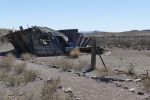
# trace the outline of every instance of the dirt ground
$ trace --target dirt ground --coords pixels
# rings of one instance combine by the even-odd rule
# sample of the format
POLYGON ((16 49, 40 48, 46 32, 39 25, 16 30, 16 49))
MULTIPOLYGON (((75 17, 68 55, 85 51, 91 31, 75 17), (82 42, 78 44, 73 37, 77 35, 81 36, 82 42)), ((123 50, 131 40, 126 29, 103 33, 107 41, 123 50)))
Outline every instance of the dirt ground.
MULTIPOLYGON (((13 95, 15 90, 15 92, 17 92, 21 93, 25 92, 31 94, 29 93, 33 93, 34 97, 34 100, 39 100, 39 97, 43 83, 43 82, 52 78, 55 78, 60 77, 61 81, 61 85, 65 88, 71 88, 73 92, 79 100, 150 100, 149 95, 149 93, 144 90, 142 84, 142 82, 128 81, 114 81, 106 83, 107 82, 101 81, 97 81, 95 80, 90 77, 97 76, 97 72, 96 71, 88 73, 85 74, 80 76, 72 71, 73 72, 64 72, 59 69, 49 67, 55 60, 57 62, 56 58, 60 60, 64 58, 62 57, 36 57, 34 61, 28 61, 27 68, 29 69, 38 71, 42 80, 38 79, 35 81, 23 86, 15 87, 11 88, 7 88, 4 84, 0 83, 0 88, 1 92, 5 90, 8 95, 13 95), (140 92, 144 93, 143 95, 139 95, 138 92, 140 92)), ((148 50, 141 50, 143 51, 124 49, 117 49, 115 48, 108 51, 110 51, 109 55, 108 53, 103 54, 102 57, 107 67, 111 70, 108 74, 113 77, 126 80, 130 79, 133 80, 139 78, 138 76, 146 73, 146 70, 150 70, 150 61, 149 63, 150 55, 150 51, 148 50), (122 70, 127 71, 130 65, 134 66, 135 74, 136 72, 137 76, 132 76, 124 74, 115 74, 115 70, 122 70)), ((9 44, 7 45, 1 45, 0 47, 0 51, 1 53, 13 48, 9 44)), ((90 64, 90 55, 84 55, 79 58, 80 59, 81 59, 90 64)), ((97 68, 101 69, 104 67, 103 66, 98 56, 97 57, 97 68)))

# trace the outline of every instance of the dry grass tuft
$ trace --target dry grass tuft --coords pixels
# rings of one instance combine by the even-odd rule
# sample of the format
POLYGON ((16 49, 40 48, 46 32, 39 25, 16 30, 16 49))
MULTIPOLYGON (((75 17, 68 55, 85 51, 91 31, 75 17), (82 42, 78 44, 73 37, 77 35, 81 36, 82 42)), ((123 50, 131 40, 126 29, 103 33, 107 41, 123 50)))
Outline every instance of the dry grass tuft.
POLYGON ((111 69, 107 67, 107 68, 96 69, 96 73, 100 76, 104 76, 113 74, 112 70, 111 69))
POLYGON ((61 91, 58 91, 58 86, 60 86, 61 80, 59 77, 55 79, 48 80, 48 82, 44 84, 44 85, 41 92, 41 100, 75 100, 73 95, 69 94, 61 93, 61 91))
POLYGON ((8 75, 6 72, 0 71, 0 80, 3 81, 5 80, 8 75))
POLYGON ((76 71, 80 71, 85 68, 90 66, 90 64, 87 60, 83 59, 85 60, 81 59, 78 59, 74 61, 73 59, 73 64, 74 64, 72 68, 73 69, 76 71))
POLYGON ((35 56, 29 53, 25 53, 21 55, 21 58, 25 61, 30 60, 35 58, 35 56))
POLYGON ((6 93, 6 89, 2 89, 0 92, 0 100, 11 100, 9 96, 5 95, 8 93, 6 93))
POLYGON ((5 35, 1 35, 0 33, 0 44, 8 43, 8 40, 3 36, 5 35))
POLYGON ((24 72, 25 70, 26 63, 21 63, 14 65, 14 70, 15 74, 20 74, 24 72))
MULTIPOLYGON (((34 97, 33 92, 27 91, 29 92, 23 92, 25 93, 21 96, 19 92, 20 91, 15 91, 15 94, 12 96, 11 96, 7 93, 6 89, 2 89, 2 91, 0 91, 0 100, 35 100, 34 97)), ((38 100, 40 100, 39 98, 38 100)))
POLYGON ((15 61, 16 59, 13 55, 9 54, 0 61, 0 80, 2 81, 6 84, 8 85, 6 86, 11 86, 11 87, 20 85, 22 83, 27 83, 35 80, 37 76, 38 75, 36 71, 28 70, 25 69, 26 65, 26 63, 18 63, 15 61))
POLYGON ((19 77, 15 75, 16 76, 7 75, 5 78, 4 82, 8 84, 6 85, 10 87, 16 86, 19 86, 22 82, 22 81, 19 77))
POLYGON ((28 70, 22 70, 22 68, 20 72, 20 68, 19 71, 16 71, 20 73, 21 74, 16 73, 18 74, 12 74, 0 71, 0 80, 4 82, 5 83, 7 83, 7 86, 11 87, 15 86, 19 86, 23 83, 27 84, 28 82, 32 82, 33 81, 37 78, 38 74, 36 71, 28 70))
POLYGON ((0 75, 0 80, 4 82, 7 86, 11 87, 20 85, 22 80, 16 75, 11 75, 5 72, 2 72, 1 70, 0 75))
POLYGON ((145 91, 150 92, 150 77, 148 77, 142 81, 142 83, 144 90, 147 90, 145 91))
POLYGON ((81 53, 79 49, 77 48, 76 48, 72 50, 69 55, 70 58, 79 58, 79 57, 81 53))
POLYGON ((0 62, 0 68, 3 68, 7 70, 8 71, 13 67, 14 63, 14 62, 16 59, 14 55, 10 54, 7 55, 7 56, 3 58, 0 62))
POLYGON ((127 66, 127 70, 124 72, 128 75, 129 75, 133 76, 136 75, 135 70, 135 66, 133 64, 129 64, 131 65, 127 66))
POLYGON ((58 60, 56 66, 60 67, 63 71, 67 71, 72 69, 73 64, 72 60, 71 60, 67 58, 63 58, 65 59, 58 60))
POLYGON ((2 73, 0 75, 0 80, 4 82, 5 83, 7 83, 7 86, 11 87, 15 86, 19 86, 23 83, 28 84, 26 83, 31 82, 35 80, 37 76, 37 73, 34 71, 25 71, 19 75, 14 75, 2 73))
POLYGON ((23 79, 26 84, 29 82, 31 82, 35 80, 36 80, 37 77, 39 73, 35 71, 31 70, 25 70, 23 73, 23 79))
POLYGON ((56 95, 56 94, 58 87, 59 86, 61 81, 60 78, 56 78, 58 79, 54 79, 48 80, 51 82, 49 83, 45 83, 41 93, 41 99, 44 100, 62 100, 57 98, 59 98, 60 97, 56 95))
POLYGON ((88 60, 84 59, 79 59, 81 58, 77 59, 71 59, 67 57, 58 57, 49 63, 51 63, 51 65, 56 66, 60 68, 64 71, 70 71, 71 70, 80 71, 86 67, 88 67, 90 64, 88 60))

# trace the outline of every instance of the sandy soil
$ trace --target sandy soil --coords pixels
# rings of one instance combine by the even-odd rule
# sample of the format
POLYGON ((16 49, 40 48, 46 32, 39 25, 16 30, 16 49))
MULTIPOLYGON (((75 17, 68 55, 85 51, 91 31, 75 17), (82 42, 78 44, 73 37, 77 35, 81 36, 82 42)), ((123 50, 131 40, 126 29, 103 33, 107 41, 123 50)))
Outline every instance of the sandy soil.
MULTIPOLYGON (((40 73, 40 77, 44 80, 39 80, 39 79, 24 86, 16 87, 12 88, 8 88, 2 84, 0 84, 0 88, 2 92, 2 90, 6 90, 9 95, 15 91, 24 92, 30 92, 34 93, 34 100, 38 100, 41 89, 44 81, 54 78, 60 77, 61 79, 61 85, 66 88, 70 87, 76 95, 81 100, 150 100, 148 99, 143 99, 149 96, 149 94, 144 91, 141 85, 141 82, 112 82, 108 83, 102 82, 98 82, 86 76, 89 76, 87 75, 92 76, 97 74, 94 72, 88 73, 84 76, 79 76, 75 74, 73 73, 75 72, 64 72, 59 69, 51 68, 49 66, 52 62, 58 58, 58 57, 38 57, 32 62, 28 61, 27 68, 29 69, 36 70, 40 73), (135 90, 136 91, 132 92, 127 89, 126 89, 122 87, 134 88, 135 90), (139 90, 140 92, 141 91, 145 94, 143 95, 138 95, 139 90), (118 84, 123 85, 123 87, 117 86, 115 85, 118 84)), ((108 55, 103 54, 102 56, 106 64, 112 71, 116 69, 126 70, 128 65, 132 64, 135 68, 136 73, 140 75, 140 74, 144 74, 146 70, 149 70, 150 62, 149 63, 150 55, 150 51, 142 51, 130 50, 116 49, 112 49, 110 54, 108 55)), ((124 79, 133 79, 135 78, 129 76, 123 75, 115 75, 113 76, 118 77, 124 79)), ((86 63, 90 63, 90 55, 85 55, 80 58, 88 62, 86 63)), ((103 66, 97 55, 97 68, 103 68, 103 66)), ((7 46, 0 47, 0 52, 3 52, 9 50, 7 46)))

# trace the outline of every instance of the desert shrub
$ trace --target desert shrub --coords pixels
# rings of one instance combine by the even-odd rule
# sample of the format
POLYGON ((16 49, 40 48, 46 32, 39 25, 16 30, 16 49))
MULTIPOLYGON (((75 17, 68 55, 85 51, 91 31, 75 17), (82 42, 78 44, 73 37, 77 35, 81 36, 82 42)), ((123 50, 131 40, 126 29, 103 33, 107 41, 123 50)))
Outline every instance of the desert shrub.
POLYGON ((142 83, 144 90, 147 90, 145 91, 150 92, 150 77, 147 78, 142 81, 142 83))
POLYGON ((9 83, 10 88, 11 87, 20 85, 22 82, 20 81, 22 80, 18 78, 20 77, 10 75, 6 75, 8 76, 4 79, 4 83, 5 82, 9 83))
POLYGON ((0 61, 0 80, 4 82, 9 84, 11 86, 17 86, 21 84, 22 83, 27 83, 35 80, 38 74, 36 71, 28 70, 25 69, 26 63, 18 63, 14 61, 16 60, 15 57, 13 55, 9 54, 0 61))
MULTIPOLYGON (((0 92, 0 100, 35 100, 34 97, 33 92, 29 91, 28 92, 22 91, 24 92, 23 96, 20 96, 20 95, 19 91, 15 91, 15 94, 12 96, 11 96, 8 94, 6 89, 2 89, 0 92)), ((39 99, 38 98, 38 100, 39 100, 39 99)))
POLYGON ((60 78, 56 78, 58 79, 53 79, 49 80, 49 82, 44 84, 44 87, 42 88, 41 97, 42 100, 62 100, 57 98, 59 97, 56 95, 56 94, 58 87, 60 84, 60 80, 61 82, 60 78))
POLYGON ((73 62, 72 66, 73 64, 72 69, 74 69, 76 71, 80 71, 86 67, 89 67, 90 65, 88 61, 84 59, 75 59, 77 60, 73 60, 73 62))
POLYGON ((25 94, 25 98, 22 100, 35 100, 34 97, 35 97, 34 93, 30 91, 29 93, 29 91, 25 94))
POLYGON ((7 86, 11 87, 21 85, 19 84, 23 83, 22 77, 20 76, 11 74, 1 71, 0 74, 0 80, 4 82, 4 84, 5 82, 7 86))
POLYGON ((97 40, 97 44, 102 46, 103 47, 109 47, 107 48, 114 47, 124 48, 139 49, 150 49, 150 38, 149 38, 150 36, 138 36, 134 35, 136 36, 132 35, 134 36, 129 35, 123 36, 125 35, 119 36, 112 35, 112 36, 97 37, 96 40, 97 40))
POLYGON ((19 77, 15 75, 11 75, 5 72, 2 72, 1 70, 0 75, 0 80, 7 84, 9 86, 14 87, 12 86, 17 86, 21 84, 21 80, 20 77, 19 77))
POLYGON ((72 66, 72 70, 73 69, 76 71, 80 71, 86 66, 82 66, 82 63, 80 66, 80 63, 76 63, 78 64, 74 64, 74 66, 72 66))
POLYGON ((58 60, 56 66, 60 67, 63 71, 67 71, 72 69, 73 64, 71 60, 67 58, 63 58, 65 59, 58 60))
POLYGON ((1 34, 0 37, 0 43, 3 43, 3 40, 1 34))
POLYGON ((4 83, 8 83, 9 85, 9 86, 13 87, 14 86, 18 86, 22 83, 28 84, 26 83, 31 82, 35 80, 37 76, 38 75, 36 71, 28 70, 23 70, 25 71, 21 71, 23 72, 18 75, 17 73, 16 75, 3 72, 0 73, 0 80, 4 82, 4 83))
POLYGON ((22 59, 26 61, 26 60, 30 60, 34 58, 35 56, 29 53, 23 53, 21 56, 22 59))
POLYGON ((2 35, 0 35, 0 43, 7 43, 8 42, 6 38, 2 35))
POLYGON ((97 67, 96 72, 99 76, 101 76, 111 75, 113 73, 111 69, 107 67, 108 68, 100 68, 98 69, 97 67))
POLYGON ((126 74, 129 75, 135 75, 136 74, 135 71, 135 66, 132 64, 131 64, 127 66, 126 74))
POLYGON ((6 94, 6 89, 2 89, 0 92, 0 100, 11 100, 9 96, 7 95, 6 94))
POLYGON ((0 62, 0 68, 3 68, 7 70, 10 70, 13 66, 15 59, 16 59, 15 56, 11 55, 13 54, 8 54, 7 56, 3 58, 0 62))
POLYGON ((15 74, 20 74, 24 72, 25 70, 26 63, 22 63, 14 65, 14 70, 15 74))
POLYGON ((60 58, 61 57, 57 58, 50 62, 53 66, 56 66, 60 68, 64 71, 69 71, 73 69, 73 70, 78 71, 82 70, 84 68, 89 66, 90 64, 88 60, 84 58, 82 59, 83 58, 75 59, 69 59, 68 57, 64 57, 60 58))
POLYGON ((36 71, 30 70, 26 70, 27 71, 24 71, 23 75, 24 81, 27 85, 27 83, 33 81, 37 78, 38 74, 36 71))
POLYGON ((0 80, 3 81, 7 78, 8 74, 6 72, 0 71, 0 80))
POLYGON ((77 48, 76 48, 72 50, 69 55, 70 58, 79 58, 80 54, 80 50, 77 48))

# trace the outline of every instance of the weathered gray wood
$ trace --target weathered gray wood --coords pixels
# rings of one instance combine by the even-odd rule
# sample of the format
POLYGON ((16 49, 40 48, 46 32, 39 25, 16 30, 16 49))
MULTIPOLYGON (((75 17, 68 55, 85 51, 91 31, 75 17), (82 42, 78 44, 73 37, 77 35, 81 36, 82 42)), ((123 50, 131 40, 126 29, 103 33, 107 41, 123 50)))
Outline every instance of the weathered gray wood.
POLYGON ((91 53, 91 68, 89 70, 91 71, 95 69, 96 67, 96 41, 97 40, 93 39, 92 40, 91 46, 92 44, 91 53))
POLYGON ((85 38, 82 44, 81 45, 83 48, 86 42, 87 42, 88 38, 85 38))
POLYGON ((77 46, 80 46, 81 40, 82 42, 83 35, 81 35, 78 41, 77 46))
POLYGON ((20 30, 23 31, 23 27, 21 26, 20 25, 20 30))
POLYGON ((88 39, 84 46, 85 48, 91 41, 91 39, 89 37, 88 39))

